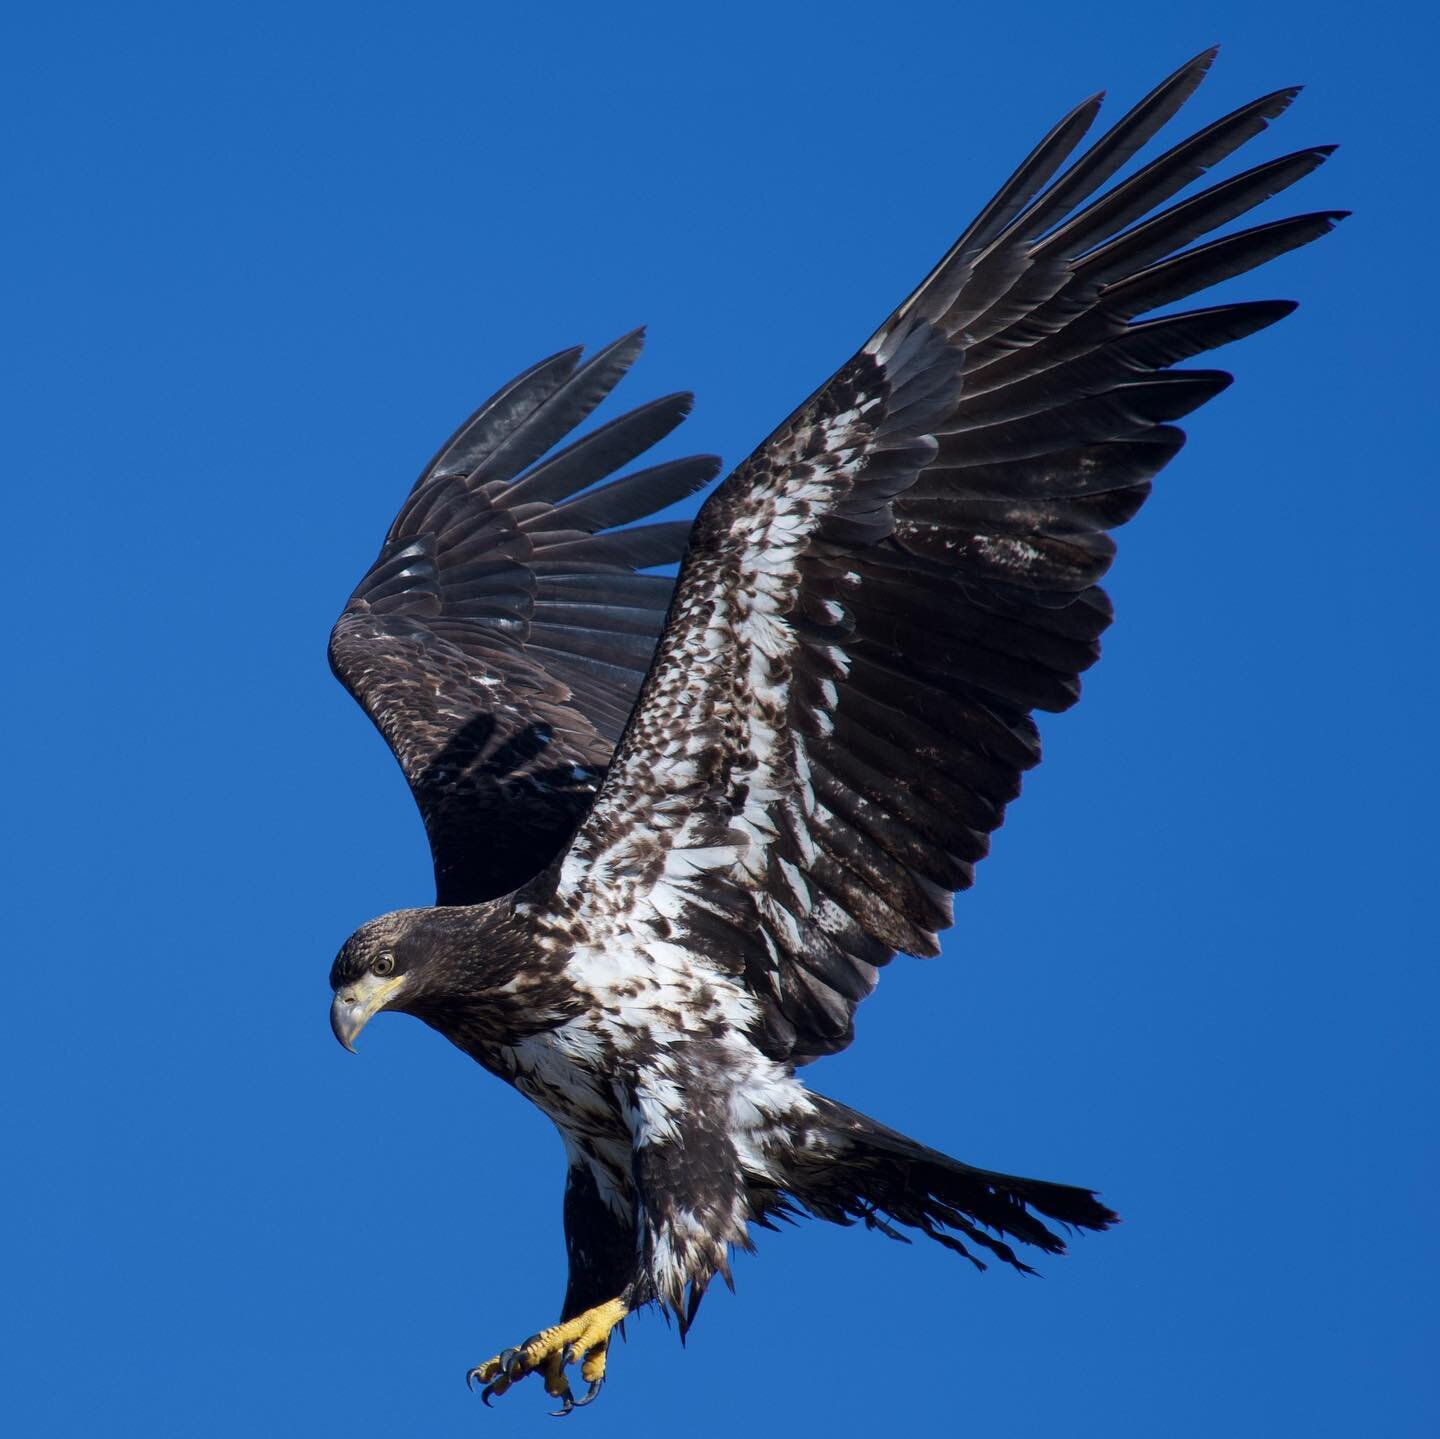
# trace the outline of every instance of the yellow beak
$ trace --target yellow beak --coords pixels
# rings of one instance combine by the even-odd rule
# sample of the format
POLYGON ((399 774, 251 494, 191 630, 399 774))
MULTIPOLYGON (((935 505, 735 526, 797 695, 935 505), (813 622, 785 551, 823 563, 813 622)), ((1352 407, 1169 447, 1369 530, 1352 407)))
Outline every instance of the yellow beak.
POLYGON ((406 980, 403 975, 384 978, 368 973, 359 980, 346 985, 336 992, 331 1007, 331 1025, 336 1038, 350 1052, 356 1052, 353 1042, 376 1012, 384 1008, 406 980))

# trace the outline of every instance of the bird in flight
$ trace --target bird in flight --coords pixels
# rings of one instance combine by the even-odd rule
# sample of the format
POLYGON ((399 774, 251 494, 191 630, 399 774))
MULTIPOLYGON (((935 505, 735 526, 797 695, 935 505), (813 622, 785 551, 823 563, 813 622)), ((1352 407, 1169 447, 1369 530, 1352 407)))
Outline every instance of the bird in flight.
POLYGON ((1040 749, 1033 713, 1068 709, 1113 612, 1099 583, 1115 551, 1109 532, 1133 516, 1185 437, 1175 423, 1231 383, 1224 371, 1175 366, 1286 317, 1289 301, 1228 303, 1176 313, 1165 308, 1327 233, 1344 212, 1316 212, 1206 237, 1316 169, 1331 147, 1301 149, 1176 198, 1286 109, 1297 90, 1282 89, 1235 110, 1118 180, 1116 176, 1194 92, 1215 56, 1208 51, 1177 70, 1072 161, 1101 104, 1089 98, 1056 124, 927 277, 860 349, 716 488, 691 524, 649 519, 719 473, 715 458, 682 458, 617 475, 682 421, 690 396, 660 398, 572 439, 640 352, 639 331, 593 355, 570 349, 526 370, 472 414, 423 471, 331 634, 330 663, 394 749, 422 813, 433 854, 437 904, 371 919, 348 939, 331 969, 333 1031, 346 1048, 381 1009, 413 1014, 537 1104, 560 1129, 568 1162, 564 1215, 570 1279, 558 1322, 469 1371, 487 1401, 534 1372, 566 1412, 599 1393, 613 1329, 631 1312, 659 1304, 687 1328, 707 1287, 758 1227, 800 1215, 926 1235, 978 1265, 993 1257, 1029 1273, 1015 1246, 1062 1253, 1060 1228, 1102 1230, 1116 1218, 1090 1190, 973 1168, 891 1130, 802 1083, 800 1067, 851 1043, 854 1012, 894 953, 929 956, 1040 749))

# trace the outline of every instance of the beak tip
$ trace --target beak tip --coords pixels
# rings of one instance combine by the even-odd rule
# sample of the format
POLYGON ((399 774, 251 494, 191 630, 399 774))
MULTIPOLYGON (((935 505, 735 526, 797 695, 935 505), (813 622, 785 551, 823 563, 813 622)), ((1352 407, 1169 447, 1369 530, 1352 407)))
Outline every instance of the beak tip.
POLYGON ((331 1027, 335 1038, 344 1049, 352 1054, 357 1053, 353 1041, 364 1022, 355 1014, 353 1006, 343 1005, 337 1000, 331 1010, 331 1027))
POLYGON ((330 1016, 332 1030, 340 1044, 351 1053, 356 1053, 354 1042, 374 1014, 385 1008, 403 983, 401 976, 381 983, 369 979, 336 991, 331 1005, 330 1016))

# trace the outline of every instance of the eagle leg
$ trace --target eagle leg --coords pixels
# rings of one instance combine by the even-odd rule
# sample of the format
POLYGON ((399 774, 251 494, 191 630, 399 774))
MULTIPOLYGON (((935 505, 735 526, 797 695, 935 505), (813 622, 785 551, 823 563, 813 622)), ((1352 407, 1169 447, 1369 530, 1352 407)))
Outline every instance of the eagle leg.
POLYGON ((471 1369, 466 1375, 467 1385, 482 1384, 481 1397, 488 1407, 492 1398, 504 1394, 514 1383, 532 1373, 543 1373, 546 1393, 562 1401, 561 1416, 596 1399, 603 1384, 611 1332, 630 1312, 625 1302, 617 1297, 538 1333, 516 1348, 511 1348, 471 1369), (568 1366, 577 1362, 589 1389, 581 1399, 575 1400, 565 1371, 568 1366))

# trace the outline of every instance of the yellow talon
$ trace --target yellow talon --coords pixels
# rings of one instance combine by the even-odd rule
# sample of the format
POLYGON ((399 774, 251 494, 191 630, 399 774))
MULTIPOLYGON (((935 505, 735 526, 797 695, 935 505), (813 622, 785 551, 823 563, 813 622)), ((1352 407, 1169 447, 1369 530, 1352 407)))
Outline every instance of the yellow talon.
POLYGON ((618 1298, 595 1307, 567 1321, 541 1331, 516 1349, 505 1351, 468 1371, 467 1383, 484 1383, 481 1396, 485 1403, 507 1391, 511 1385, 530 1373, 543 1372, 545 1392, 563 1401, 563 1414, 594 1399, 604 1381, 610 1333, 628 1314, 627 1306, 618 1298), (565 1368, 578 1360, 590 1391, 578 1401, 573 1398, 565 1368))
POLYGON ((608 1351, 608 1338, 607 1341, 596 1346, 586 1353, 581 1368, 581 1376, 589 1385, 598 1385, 604 1381, 608 1351))

